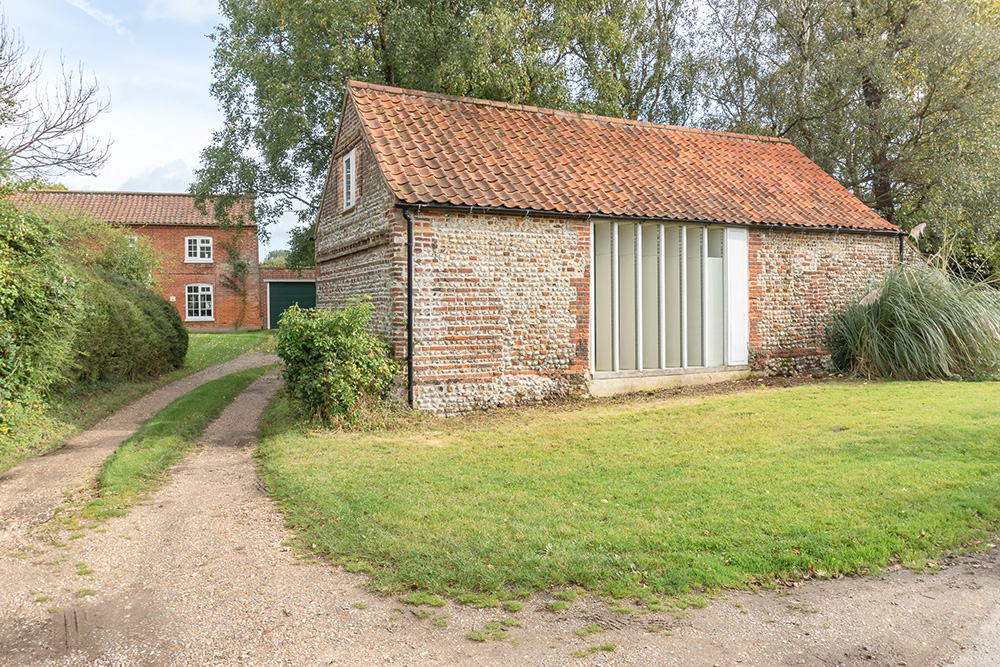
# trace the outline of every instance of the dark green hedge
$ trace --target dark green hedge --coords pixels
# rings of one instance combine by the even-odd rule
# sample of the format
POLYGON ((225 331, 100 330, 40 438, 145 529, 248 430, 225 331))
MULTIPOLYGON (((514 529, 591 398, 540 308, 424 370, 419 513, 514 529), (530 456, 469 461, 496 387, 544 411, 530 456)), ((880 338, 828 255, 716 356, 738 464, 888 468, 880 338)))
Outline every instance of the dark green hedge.
POLYGON ((91 382, 110 379, 132 381, 164 373, 182 365, 188 347, 188 334, 177 311, 169 302, 146 287, 103 271, 94 271, 78 291, 82 311, 74 342, 74 360, 67 378, 72 382, 91 382))
POLYGON ((183 365, 189 338, 175 307, 141 283, 154 274, 156 261, 150 244, 129 238, 122 231, 78 213, 39 210, 27 212, 13 203, 14 190, 0 182, 0 438, 12 439, 42 418, 45 398, 53 388, 102 380, 135 380, 157 375, 183 365))

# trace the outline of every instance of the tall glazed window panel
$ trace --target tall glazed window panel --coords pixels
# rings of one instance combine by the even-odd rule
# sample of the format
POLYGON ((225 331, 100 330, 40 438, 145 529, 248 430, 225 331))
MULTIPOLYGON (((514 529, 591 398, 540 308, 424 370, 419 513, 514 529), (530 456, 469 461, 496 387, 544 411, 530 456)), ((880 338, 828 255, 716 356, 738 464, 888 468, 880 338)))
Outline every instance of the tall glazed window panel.
POLYGON ((613 300, 612 291, 613 287, 612 274, 612 223, 595 223, 594 228, 594 249, 595 254, 594 275, 594 327, 595 371, 613 371, 613 300))
POLYGON ((636 325, 637 305, 636 274, 636 225, 631 223, 618 223, 618 276, 619 292, 618 298, 619 314, 619 370, 637 370, 637 329, 636 325))
POLYGON ((731 365, 743 365, 749 363, 749 299, 748 250, 748 230, 739 228, 730 228, 725 231, 726 292, 727 308, 728 356, 727 363, 731 365))
POLYGON ((642 356, 642 368, 647 369, 655 369, 660 367, 660 294, 661 290, 660 277, 660 225, 643 225, 641 239, 641 288, 642 356))
POLYGON ((678 226, 666 226, 664 230, 665 252, 664 282, 666 315, 665 319, 666 335, 666 368, 678 368, 682 366, 682 352, 681 347, 682 329, 682 300, 681 289, 683 283, 681 279, 682 228, 678 226))
POLYGON ((705 366, 722 366, 725 362, 725 307, 724 262, 723 254, 725 229, 721 228, 707 228, 707 243, 704 274, 704 334, 705 366))
POLYGON ((704 250, 703 241, 704 227, 684 227, 686 234, 685 240, 687 273, 686 277, 687 287, 686 293, 687 327, 687 366, 704 366, 703 343, 704 322, 703 295, 704 286, 703 275, 703 254, 704 250))

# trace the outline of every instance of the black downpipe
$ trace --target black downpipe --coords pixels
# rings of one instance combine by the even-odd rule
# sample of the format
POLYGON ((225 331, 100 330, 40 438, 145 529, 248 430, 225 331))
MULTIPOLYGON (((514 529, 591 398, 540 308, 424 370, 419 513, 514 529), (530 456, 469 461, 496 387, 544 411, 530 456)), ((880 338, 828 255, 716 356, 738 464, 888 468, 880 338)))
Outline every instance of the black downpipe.
POLYGON ((410 408, 414 408, 414 366, 413 357, 414 353, 413 336, 414 328, 413 317, 413 218, 409 210, 402 208, 402 213, 407 222, 407 338, 407 380, 408 404, 410 408))

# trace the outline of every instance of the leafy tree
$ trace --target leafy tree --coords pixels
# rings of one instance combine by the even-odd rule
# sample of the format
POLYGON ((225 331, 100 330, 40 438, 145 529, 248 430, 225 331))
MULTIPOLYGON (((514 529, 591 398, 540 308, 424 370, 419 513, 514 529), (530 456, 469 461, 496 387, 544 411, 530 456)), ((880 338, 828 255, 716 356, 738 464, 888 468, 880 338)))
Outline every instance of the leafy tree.
POLYGON ((261 267, 272 268, 285 268, 287 258, 290 251, 287 249, 282 249, 278 250, 271 250, 260 264, 261 267))
MULTIPOLYGON (((953 199, 945 194, 971 171, 993 171, 999 155, 995 118, 1000 105, 1000 27, 995 10, 984 3, 899 0, 709 0, 709 21, 705 31, 706 57, 713 61, 706 96, 710 101, 710 123, 722 128, 788 137, 804 152, 888 220, 909 228, 927 219, 927 213, 953 199)), ((963 208, 967 214, 982 218, 983 208, 963 208)))
POLYGON ((290 233, 290 251, 286 259, 286 268, 297 270, 315 267, 315 248, 313 227, 310 225, 292 229, 290 233))
POLYGON ((226 21, 211 34, 215 44, 215 81, 211 90, 225 114, 225 123, 205 150, 192 192, 203 202, 218 194, 213 207, 220 216, 246 192, 257 192, 257 218, 263 230, 285 211, 296 209, 304 222, 312 218, 335 139, 346 77, 411 88, 550 106, 563 104, 568 94, 562 59, 565 54, 554 47, 546 5, 530 0, 527 4, 510 0, 260 0, 224 0, 219 7, 226 21))
POLYGON ((224 0, 220 8, 226 21, 215 30, 215 82, 211 88, 225 115, 225 123, 202 154, 202 165, 191 191, 202 201, 214 200, 217 217, 246 192, 257 192, 257 219, 263 229, 286 211, 296 209, 304 224, 312 221, 336 135, 345 78, 442 93, 676 123, 689 121, 698 105, 693 82, 699 64, 690 56, 689 38, 677 37, 681 25, 693 15, 688 0, 337 0, 224 0))
POLYGON ((699 105, 695 86, 702 64, 694 57, 689 40, 677 27, 694 19, 694 7, 683 0, 568 0, 556 4, 561 22, 572 34, 566 38, 572 56, 571 72, 583 85, 575 107, 580 110, 609 116, 679 125, 691 122, 699 105))
MULTIPOLYGON (((404 87, 648 120, 786 137, 885 218, 908 229, 927 221, 924 244, 951 243, 962 266, 1000 265, 1000 176, 1000 46, 1000 10, 995 2, 963 0, 641 0, 373 0, 223 0, 224 23, 214 31, 216 72, 213 91, 227 119, 206 150, 193 192, 203 201, 215 198, 218 213, 249 191, 259 192, 256 211, 261 230, 285 211, 296 208, 305 224, 312 220, 336 135, 345 77, 404 87)), ((288 265, 304 266, 293 246, 288 265)), ((303 230, 303 250, 312 235, 303 230)))

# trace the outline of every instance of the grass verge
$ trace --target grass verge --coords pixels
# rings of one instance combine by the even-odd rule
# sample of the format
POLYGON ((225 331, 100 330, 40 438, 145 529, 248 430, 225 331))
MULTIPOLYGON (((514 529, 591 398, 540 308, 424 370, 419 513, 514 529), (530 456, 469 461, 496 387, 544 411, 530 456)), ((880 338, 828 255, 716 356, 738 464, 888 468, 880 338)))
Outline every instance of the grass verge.
POLYGON ((105 460, 94 488, 89 490, 86 496, 58 513, 63 526, 71 529, 115 516, 123 515, 136 500, 148 494, 160 486, 167 470, 190 450, 206 427, 245 389, 256 379, 266 372, 269 368, 255 368, 228 375, 208 383, 177 399, 155 416, 105 460))
POLYGON ((0 438, 0 472, 5 471, 24 460, 59 447, 71 436, 94 425, 103 418, 153 390, 212 365, 226 362, 248 351, 273 352, 274 344, 271 331, 225 334, 190 334, 189 347, 184 367, 159 377, 140 382, 104 382, 74 387, 52 397, 49 407, 38 415, 36 428, 17 440, 0 438))
POLYGON ((274 331, 265 330, 235 333, 212 333, 202 334, 192 333, 189 337, 189 348, 185 361, 185 370, 195 371, 230 360, 247 352, 253 352, 273 353, 275 349, 274 331))
POLYGON ((895 562, 919 568, 955 550, 974 549, 997 527, 1000 510, 1000 383, 830 383, 728 395, 596 404, 574 408, 536 408, 446 420, 428 418, 404 430, 358 433, 310 433, 289 426, 286 405, 276 401, 268 412, 269 430, 259 450, 263 478, 305 546, 313 544, 335 562, 363 561, 372 565, 373 589, 397 592, 407 589, 460 598, 471 594, 507 600, 540 591, 579 586, 606 595, 644 599, 704 588, 739 587, 805 577, 876 570, 895 562))

